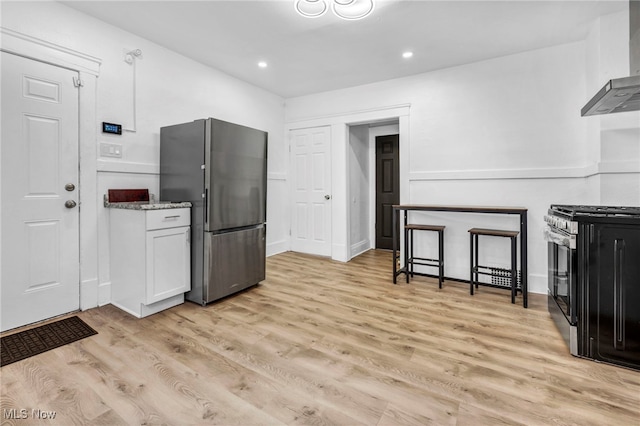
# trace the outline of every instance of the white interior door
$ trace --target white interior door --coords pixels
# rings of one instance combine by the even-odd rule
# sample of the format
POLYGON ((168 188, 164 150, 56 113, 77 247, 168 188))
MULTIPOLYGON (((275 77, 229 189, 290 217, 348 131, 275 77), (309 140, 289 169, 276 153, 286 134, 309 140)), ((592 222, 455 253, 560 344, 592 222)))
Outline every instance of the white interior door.
POLYGON ((66 69, 2 52, 1 61, 1 125, 1 228, 2 233, 1 256, 0 327, 3 331, 79 309, 79 270, 78 143, 78 91, 73 80, 79 74, 66 69))
POLYGON ((290 130, 292 198, 291 250, 295 251, 326 256, 331 256, 331 172, 330 149, 330 127, 319 127, 315 128, 290 130))

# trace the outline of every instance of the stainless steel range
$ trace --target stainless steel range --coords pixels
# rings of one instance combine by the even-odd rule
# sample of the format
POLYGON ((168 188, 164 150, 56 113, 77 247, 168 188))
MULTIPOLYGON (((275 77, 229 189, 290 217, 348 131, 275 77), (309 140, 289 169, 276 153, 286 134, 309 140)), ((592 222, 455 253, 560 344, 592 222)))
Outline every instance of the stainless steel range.
POLYGON ((547 224, 545 234, 548 245, 549 272, 548 304, 550 313, 573 355, 640 370, 640 207, 623 207, 552 205, 544 219, 547 224))

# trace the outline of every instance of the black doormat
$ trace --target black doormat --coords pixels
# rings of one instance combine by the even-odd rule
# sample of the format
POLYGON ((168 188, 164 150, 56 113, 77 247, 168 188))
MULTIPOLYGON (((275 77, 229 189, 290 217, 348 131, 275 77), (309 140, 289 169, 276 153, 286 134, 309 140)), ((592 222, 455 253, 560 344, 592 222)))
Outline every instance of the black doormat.
POLYGON ((0 367, 16 362, 47 351, 82 339, 92 335, 97 334, 97 332, 76 316, 68 318, 0 338, 0 367))

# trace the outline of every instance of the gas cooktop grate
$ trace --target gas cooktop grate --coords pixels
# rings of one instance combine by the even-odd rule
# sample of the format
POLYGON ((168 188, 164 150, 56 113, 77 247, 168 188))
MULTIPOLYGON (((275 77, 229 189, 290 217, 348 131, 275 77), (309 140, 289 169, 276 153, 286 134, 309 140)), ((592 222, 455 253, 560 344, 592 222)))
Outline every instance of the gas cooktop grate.
POLYGON ((552 205, 550 209, 550 213, 557 213, 565 215, 582 216, 617 216, 640 217, 640 207, 630 206, 604 206, 582 205, 552 205))

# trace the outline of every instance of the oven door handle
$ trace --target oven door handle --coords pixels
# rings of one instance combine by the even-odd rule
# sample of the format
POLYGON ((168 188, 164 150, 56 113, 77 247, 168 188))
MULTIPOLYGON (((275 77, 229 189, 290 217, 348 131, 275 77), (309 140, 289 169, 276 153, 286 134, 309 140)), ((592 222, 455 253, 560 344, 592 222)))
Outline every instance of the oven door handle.
POLYGON ((547 226, 544 230, 544 237, 546 241, 572 249, 576 249, 576 236, 571 234, 566 234, 558 232, 553 230, 547 226))

